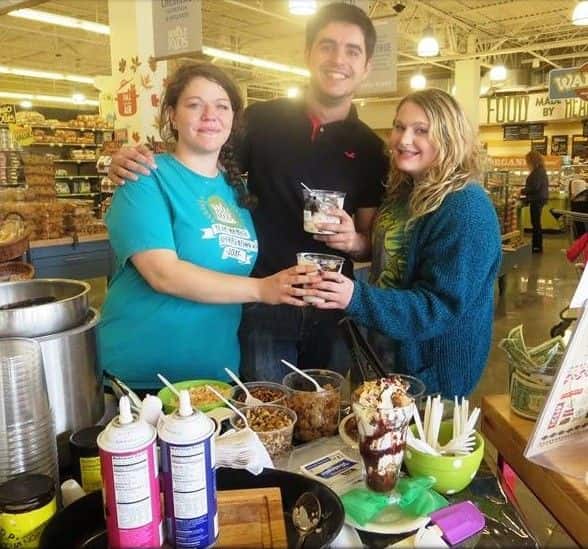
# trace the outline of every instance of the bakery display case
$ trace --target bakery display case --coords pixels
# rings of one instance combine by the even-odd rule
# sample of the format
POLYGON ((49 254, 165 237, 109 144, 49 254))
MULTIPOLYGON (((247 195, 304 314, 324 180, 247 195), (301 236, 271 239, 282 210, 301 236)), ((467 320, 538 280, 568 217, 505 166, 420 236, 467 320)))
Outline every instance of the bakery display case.
POLYGON ((485 187, 488 192, 496 210, 500 225, 502 234, 507 234, 517 230, 518 226, 519 189, 514 189, 510 184, 510 172, 505 170, 488 171, 485 176, 485 187))

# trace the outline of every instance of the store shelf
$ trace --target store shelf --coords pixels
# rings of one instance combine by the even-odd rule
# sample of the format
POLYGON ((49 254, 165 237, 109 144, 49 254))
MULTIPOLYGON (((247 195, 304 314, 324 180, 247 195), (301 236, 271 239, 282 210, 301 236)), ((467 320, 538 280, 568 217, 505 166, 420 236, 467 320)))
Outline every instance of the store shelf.
POLYGON ((97 160, 96 159, 88 160, 67 159, 58 159, 53 161, 55 162, 53 163, 75 163, 79 164, 86 163, 90 163, 94 164, 97 160))
POLYGON ((82 179, 86 180, 93 179, 101 179, 101 176, 97 175, 70 175, 66 176, 55 176, 55 180, 75 180, 82 179))
POLYGON ((57 198, 92 198, 100 195, 102 193, 98 192, 92 192, 88 193, 78 193, 56 194, 57 198))
POLYGON ((106 128, 84 127, 60 126, 45 125, 39 124, 22 124, 29 127, 34 128, 46 129, 63 130, 77 130, 81 131, 102 132, 114 131, 114 128, 106 128))
POLYGON ((100 147, 103 145, 94 143, 93 144, 83 143, 85 144, 77 143, 64 143, 42 142, 33 142, 30 146, 38 146, 61 147, 76 147, 87 148, 85 147, 94 148, 100 147))

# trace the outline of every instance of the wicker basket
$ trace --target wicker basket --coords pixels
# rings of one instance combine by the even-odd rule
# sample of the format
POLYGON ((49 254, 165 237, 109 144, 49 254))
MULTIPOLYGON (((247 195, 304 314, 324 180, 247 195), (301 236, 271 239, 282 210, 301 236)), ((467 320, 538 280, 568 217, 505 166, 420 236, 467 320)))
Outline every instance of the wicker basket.
MULTIPOLYGON (((22 257, 27 251, 29 244, 30 230, 13 239, 0 243, 0 262, 5 262, 22 257)), ((24 221, 21 215, 16 213, 11 213, 6 215, 3 221, 7 221, 11 218, 17 218, 24 226, 24 221)))
POLYGON ((0 282, 7 282, 29 280, 34 278, 35 274, 35 270, 33 266, 27 263, 13 261, 11 262, 0 263, 0 282))

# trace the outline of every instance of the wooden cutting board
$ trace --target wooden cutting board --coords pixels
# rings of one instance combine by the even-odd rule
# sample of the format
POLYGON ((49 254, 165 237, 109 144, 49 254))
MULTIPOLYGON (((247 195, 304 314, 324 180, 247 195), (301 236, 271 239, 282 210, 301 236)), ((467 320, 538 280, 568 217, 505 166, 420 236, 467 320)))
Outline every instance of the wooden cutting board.
POLYGON ((286 549, 288 544, 284 519, 280 487, 262 488, 238 490, 217 491, 219 522, 219 536, 215 547, 232 548, 254 548, 258 549, 279 548, 286 549))

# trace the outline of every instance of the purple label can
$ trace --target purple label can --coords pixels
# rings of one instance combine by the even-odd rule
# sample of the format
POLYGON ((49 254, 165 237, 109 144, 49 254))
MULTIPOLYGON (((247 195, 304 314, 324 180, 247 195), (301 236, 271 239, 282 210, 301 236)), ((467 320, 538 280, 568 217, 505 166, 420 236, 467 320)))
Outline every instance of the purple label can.
POLYGON ((216 488, 214 442, 215 426, 213 421, 203 413, 194 410, 184 402, 177 411, 161 419, 157 429, 160 441, 162 486, 164 494, 166 530, 168 542, 180 549, 202 549, 214 545, 218 535, 218 522, 216 488))

